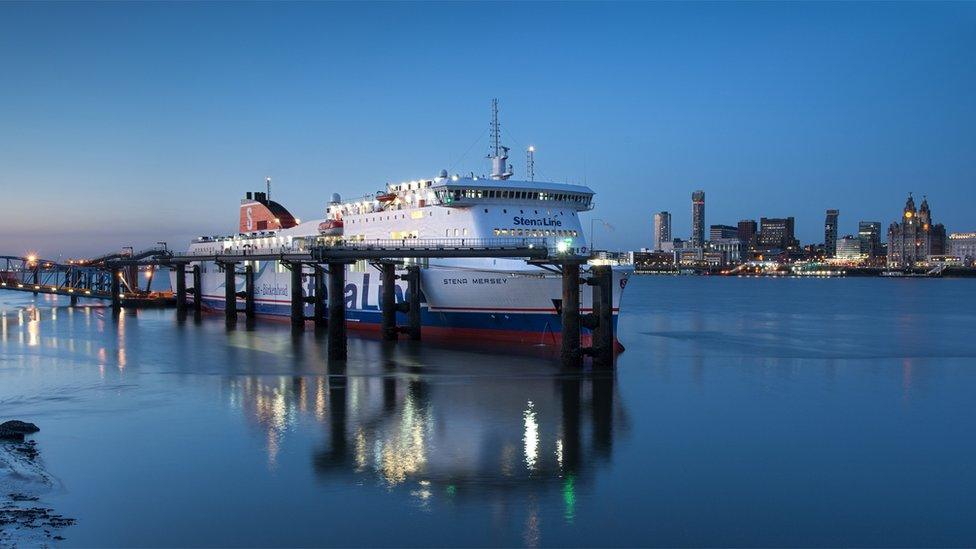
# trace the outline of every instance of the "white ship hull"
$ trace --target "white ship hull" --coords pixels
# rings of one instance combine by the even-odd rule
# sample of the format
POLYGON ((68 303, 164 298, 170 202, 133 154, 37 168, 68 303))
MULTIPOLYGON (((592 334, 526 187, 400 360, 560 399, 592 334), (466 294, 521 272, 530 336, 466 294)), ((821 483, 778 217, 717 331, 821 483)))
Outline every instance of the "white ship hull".
MULTIPOLYGON (((433 266, 421 269, 422 331, 424 335, 465 336, 539 344, 554 344, 560 340, 561 276, 539 269, 529 271, 499 270, 445 266, 433 266)), ((368 265, 363 268, 347 267, 344 297, 349 328, 379 329, 381 317, 380 308, 381 284, 380 271, 368 265)), ((291 309, 291 273, 278 267, 272 262, 261 262, 255 274, 255 308, 256 314, 289 317, 291 309)), ((201 273, 203 304, 207 309, 224 309, 224 274, 212 263, 203 263, 201 273)), ((613 316, 616 323, 620 299, 629 275, 627 271, 613 270, 613 316)), ((590 288, 584 285, 581 289, 580 305, 584 312, 591 310, 592 298, 590 288)), ((314 295, 312 271, 308 268, 303 277, 304 295, 314 295)), ((407 288, 405 282, 398 281, 395 293, 398 302, 403 301, 407 288)), ((313 305, 306 304, 306 317, 314 315, 313 305)), ((239 277, 237 292, 243 292, 244 281, 239 277)), ((399 323, 406 323, 406 316, 402 314, 399 323)), ((237 308, 243 308, 243 300, 239 300, 237 308)))

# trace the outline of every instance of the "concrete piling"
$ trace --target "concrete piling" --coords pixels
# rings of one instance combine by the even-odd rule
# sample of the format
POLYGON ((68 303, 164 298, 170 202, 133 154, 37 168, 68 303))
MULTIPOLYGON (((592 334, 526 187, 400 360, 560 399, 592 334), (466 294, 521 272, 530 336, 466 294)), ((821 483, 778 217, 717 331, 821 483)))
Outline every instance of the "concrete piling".
POLYGON ((381 306, 381 329, 382 339, 388 341, 396 341, 398 338, 398 331, 396 323, 397 304, 395 298, 396 279, 395 268, 395 264, 390 262, 383 262, 378 265, 381 271, 381 283, 382 293, 380 298, 381 306))
POLYGON ((290 263, 291 275, 291 325, 294 330, 299 331, 304 330, 305 316, 304 310, 305 304, 305 300, 302 285, 302 276, 303 264, 299 263, 290 263))
POLYGON ((175 293, 177 314, 179 318, 183 318, 186 316, 187 308, 186 296, 187 292, 186 283, 186 265, 182 264, 178 264, 175 270, 176 286, 175 293))
POLYGON ((325 271, 320 265, 314 265, 314 303, 313 308, 314 324, 316 329, 321 329, 325 327, 327 323, 326 314, 326 290, 325 271))
POLYGON ((202 282, 201 269, 199 265, 194 265, 192 268, 193 292, 194 298, 194 314, 195 318, 199 318, 202 313, 202 307, 203 295, 202 282))
POLYGON ((255 278, 254 267, 251 265, 245 265, 245 316, 247 320, 253 320, 255 317, 255 278))
POLYGON ((561 360, 564 367, 571 368, 577 368, 582 367, 581 334, 580 295, 580 282, 579 263, 574 261, 565 261, 562 265, 562 300, 561 319, 562 329, 561 360))
POLYGON ((236 264, 231 262, 226 263, 221 263, 224 269, 225 279, 225 321, 229 324, 236 323, 237 317, 237 307, 236 303, 237 299, 236 284, 236 264))
POLYGON ((327 352, 329 361, 345 361, 347 356, 345 310, 345 262, 328 262, 328 333, 327 352))

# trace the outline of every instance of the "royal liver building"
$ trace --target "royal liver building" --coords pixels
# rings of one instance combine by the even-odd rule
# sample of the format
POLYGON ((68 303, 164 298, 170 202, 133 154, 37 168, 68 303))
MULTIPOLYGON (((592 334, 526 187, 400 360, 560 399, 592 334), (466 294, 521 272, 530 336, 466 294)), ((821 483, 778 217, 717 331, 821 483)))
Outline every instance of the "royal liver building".
POLYGON ((945 253, 945 244, 946 234, 944 226, 940 224, 932 224, 931 215, 927 199, 923 198, 921 205, 916 211, 914 200, 910 192, 903 213, 901 222, 896 222, 891 224, 888 231, 888 249, 887 260, 889 266, 898 267, 912 266, 917 262, 927 260, 930 255, 941 255, 945 253))

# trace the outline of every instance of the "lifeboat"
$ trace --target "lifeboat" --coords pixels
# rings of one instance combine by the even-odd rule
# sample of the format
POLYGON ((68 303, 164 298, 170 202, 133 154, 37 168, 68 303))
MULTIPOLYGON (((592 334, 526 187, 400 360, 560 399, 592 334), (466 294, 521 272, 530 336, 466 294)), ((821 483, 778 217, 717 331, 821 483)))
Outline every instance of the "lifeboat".
POLYGON ((378 202, 385 203, 393 202, 398 197, 392 193, 378 193, 375 197, 378 202))
POLYGON ((336 219, 332 220, 327 220, 320 223, 318 227, 320 234, 327 236, 342 236, 344 225, 342 220, 336 219))

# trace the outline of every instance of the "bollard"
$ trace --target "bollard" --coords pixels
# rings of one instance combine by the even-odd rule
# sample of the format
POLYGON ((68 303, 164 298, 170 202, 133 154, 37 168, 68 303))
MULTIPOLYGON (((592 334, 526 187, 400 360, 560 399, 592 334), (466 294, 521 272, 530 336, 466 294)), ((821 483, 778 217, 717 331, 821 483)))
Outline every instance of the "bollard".
POLYGON ((395 264, 387 262, 383 262, 378 265, 381 271, 381 294, 380 298, 381 306, 381 329, 382 339, 388 341, 396 341, 398 338, 398 332, 396 322, 396 318, 397 306, 395 298, 396 277, 395 272, 395 264))
POLYGON ((329 262, 328 267, 328 345, 328 357, 329 361, 340 360, 345 360, 347 356, 346 337, 345 306, 345 264, 341 262, 329 262))

